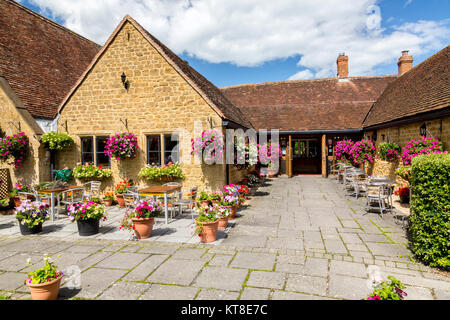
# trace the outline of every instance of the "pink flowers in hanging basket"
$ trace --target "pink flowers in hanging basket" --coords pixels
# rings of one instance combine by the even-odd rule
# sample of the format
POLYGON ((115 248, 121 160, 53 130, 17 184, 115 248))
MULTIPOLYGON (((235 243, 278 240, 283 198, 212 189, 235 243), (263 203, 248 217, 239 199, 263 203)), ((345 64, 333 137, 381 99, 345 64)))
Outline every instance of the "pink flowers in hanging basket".
POLYGON ((424 137, 419 140, 410 140, 407 145, 403 148, 402 157, 403 164, 406 166, 410 165, 412 159, 420 155, 435 153, 447 153, 447 151, 444 151, 442 143, 438 138, 433 138, 429 137, 429 138, 424 137))
POLYGON ((354 141, 350 140, 340 140, 342 141, 337 141, 335 148, 335 155, 337 159, 344 159, 350 160, 350 151, 354 143, 354 141))
POLYGON ((376 149, 372 141, 370 140, 361 140, 354 143, 350 150, 350 156, 352 161, 356 164, 370 163, 374 162, 375 158, 375 153, 376 149))
POLYGON ((221 131, 216 129, 211 129, 206 131, 203 131, 201 137, 191 139, 191 143, 192 147, 191 155, 196 155, 203 158, 207 164, 214 164, 223 162, 223 157, 225 149, 224 137, 221 131))
POLYGON ((136 157, 136 153, 138 149, 137 138, 133 133, 123 132, 110 136, 106 143, 104 151, 110 158, 115 157, 117 160, 132 159, 136 157))
POLYGON ((5 161, 11 158, 15 159, 10 164, 15 166, 16 168, 20 167, 23 163, 25 159, 26 153, 29 146, 29 139, 24 132, 21 132, 12 136, 12 137, 8 136, 4 138, 0 138, 0 161, 5 161))

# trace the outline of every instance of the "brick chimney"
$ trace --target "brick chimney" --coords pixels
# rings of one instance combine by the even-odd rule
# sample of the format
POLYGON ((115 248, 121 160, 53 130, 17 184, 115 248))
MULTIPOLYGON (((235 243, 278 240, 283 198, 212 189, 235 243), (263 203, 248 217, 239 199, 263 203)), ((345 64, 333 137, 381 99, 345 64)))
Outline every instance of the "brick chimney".
POLYGON ((402 55, 398 60, 398 75, 401 75, 405 73, 410 70, 413 66, 413 57, 408 54, 410 52, 406 50, 404 51, 402 51, 402 55))
POLYGON ((340 53, 337 59, 337 73, 338 79, 347 79, 348 77, 348 56, 345 55, 345 53, 340 53))

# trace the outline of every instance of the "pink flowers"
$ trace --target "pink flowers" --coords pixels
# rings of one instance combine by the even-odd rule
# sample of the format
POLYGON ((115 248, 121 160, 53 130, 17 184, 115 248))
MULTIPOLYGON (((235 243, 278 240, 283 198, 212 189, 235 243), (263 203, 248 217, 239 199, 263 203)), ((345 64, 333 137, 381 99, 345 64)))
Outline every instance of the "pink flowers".
POLYGON ((335 155, 337 159, 340 159, 344 158, 348 160, 350 160, 350 151, 354 143, 352 140, 340 140, 342 141, 337 141, 335 148, 335 155))
POLYGON ((342 140, 338 141, 335 147, 335 154, 337 159, 341 159, 344 158, 353 162, 353 163, 358 165, 367 162, 372 163, 375 158, 375 147, 372 141, 368 140, 362 140, 355 142, 351 140, 342 140))
POLYGON ((20 133, 13 135, 13 137, 8 136, 4 138, 0 138, 0 161, 5 161, 11 157, 15 159, 11 164, 15 166, 16 168, 21 166, 25 159, 25 155, 29 145, 29 139, 24 132, 20 132, 20 133))
POLYGON ((104 153, 110 157, 114 157, 118 160, 125 159, 131 159, 136 157, 136 153, 138 149, 137 138, 133 133, 122 132, 110 136, 106 143, 104 153))
POLYGON ((436 138, 428 138, 424 137, 420 140, 410 140, 407 145, 403 148, 402 157, 403 164, 407 166, 411 164, 411 160, 419 155, 435 153, 447 153, 447 151, 444 151, 442 143, 436 138))
POLYGON ((224 141, 224 137, 221 131, 216 129, 211 129, 203 132, 200 138, 191 139, 191 143, 192 147, 191 155, 196 155, 203 158, 207 164, 214 164, 223 162, 223 156, 225 149, 224 141))

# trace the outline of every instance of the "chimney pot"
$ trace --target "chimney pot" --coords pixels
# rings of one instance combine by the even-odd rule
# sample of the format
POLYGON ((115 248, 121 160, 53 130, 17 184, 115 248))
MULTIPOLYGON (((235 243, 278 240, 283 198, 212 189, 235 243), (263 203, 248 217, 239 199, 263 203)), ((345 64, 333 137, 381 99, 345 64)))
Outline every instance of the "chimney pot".
POLYGON ((398 60, 398 75, 401 75, 412 69, 413 65, 413 57, 409 55, 409 51, 408 50, 404 50, 403 52, 402 50, 402 55, 398 60))
POLYGON ((345 53, 340 53, 337 59, 337 73, 338 79, 347 79, 348 77, 348 56, 345 55, 345 53))

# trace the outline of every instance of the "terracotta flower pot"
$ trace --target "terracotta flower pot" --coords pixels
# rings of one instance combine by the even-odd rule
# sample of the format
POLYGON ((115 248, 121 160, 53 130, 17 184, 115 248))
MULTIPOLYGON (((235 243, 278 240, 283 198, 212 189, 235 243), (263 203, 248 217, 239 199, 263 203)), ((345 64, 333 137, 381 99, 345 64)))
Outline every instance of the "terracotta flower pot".
POLYGON ((32 300, 55 300, 57 299, 60 287, 60 283, 62 278, 62 274, 58 278, 52 281, 46 283, 40 284, 33 284, 27 283, 28 288, 29 287, 32 298, 32 300))
POLYGON ((401 205, 402 204, 406 204, 410 202, 410 197, 407 195, 400 195, 399 197, 401 205))
POLYGON ((123 196, 123 194, 117 194, 116 196, 118 204, 119 204, 120 208, 125 208, 125 202, 123 196))
POLYGON ((113 200, 114 199, 105 199, 103 200, 106 207, 108 207, 112 206, 113 200))
POLYGON ((18 196, 14 196, 13 199, 14 205, 15 207, 19 207, 21 205, 21 201, 19 197, 18 196))
POLYGON ((132 218, 133 223, 135 228, 135 233, 138 238, 141 239, 149 238, 153 229, 154 223, 154 217, 150 217, 152 218, 132 218))
POLYGON ((223 218, 222 216, 218 221, 219 221, 218 228, 219 230, 223 230, 226 229, 226 228, 228 224, 228 217, 223 218))
POLYGON ((217 233, 219 224, 219 220, 208 222, 197 222, 197 218, 195 223, 198 223, 202 225, 202 231, 200 235, 200 241, 204 243, 212 242, 216 241, 217 237, 217 233))

